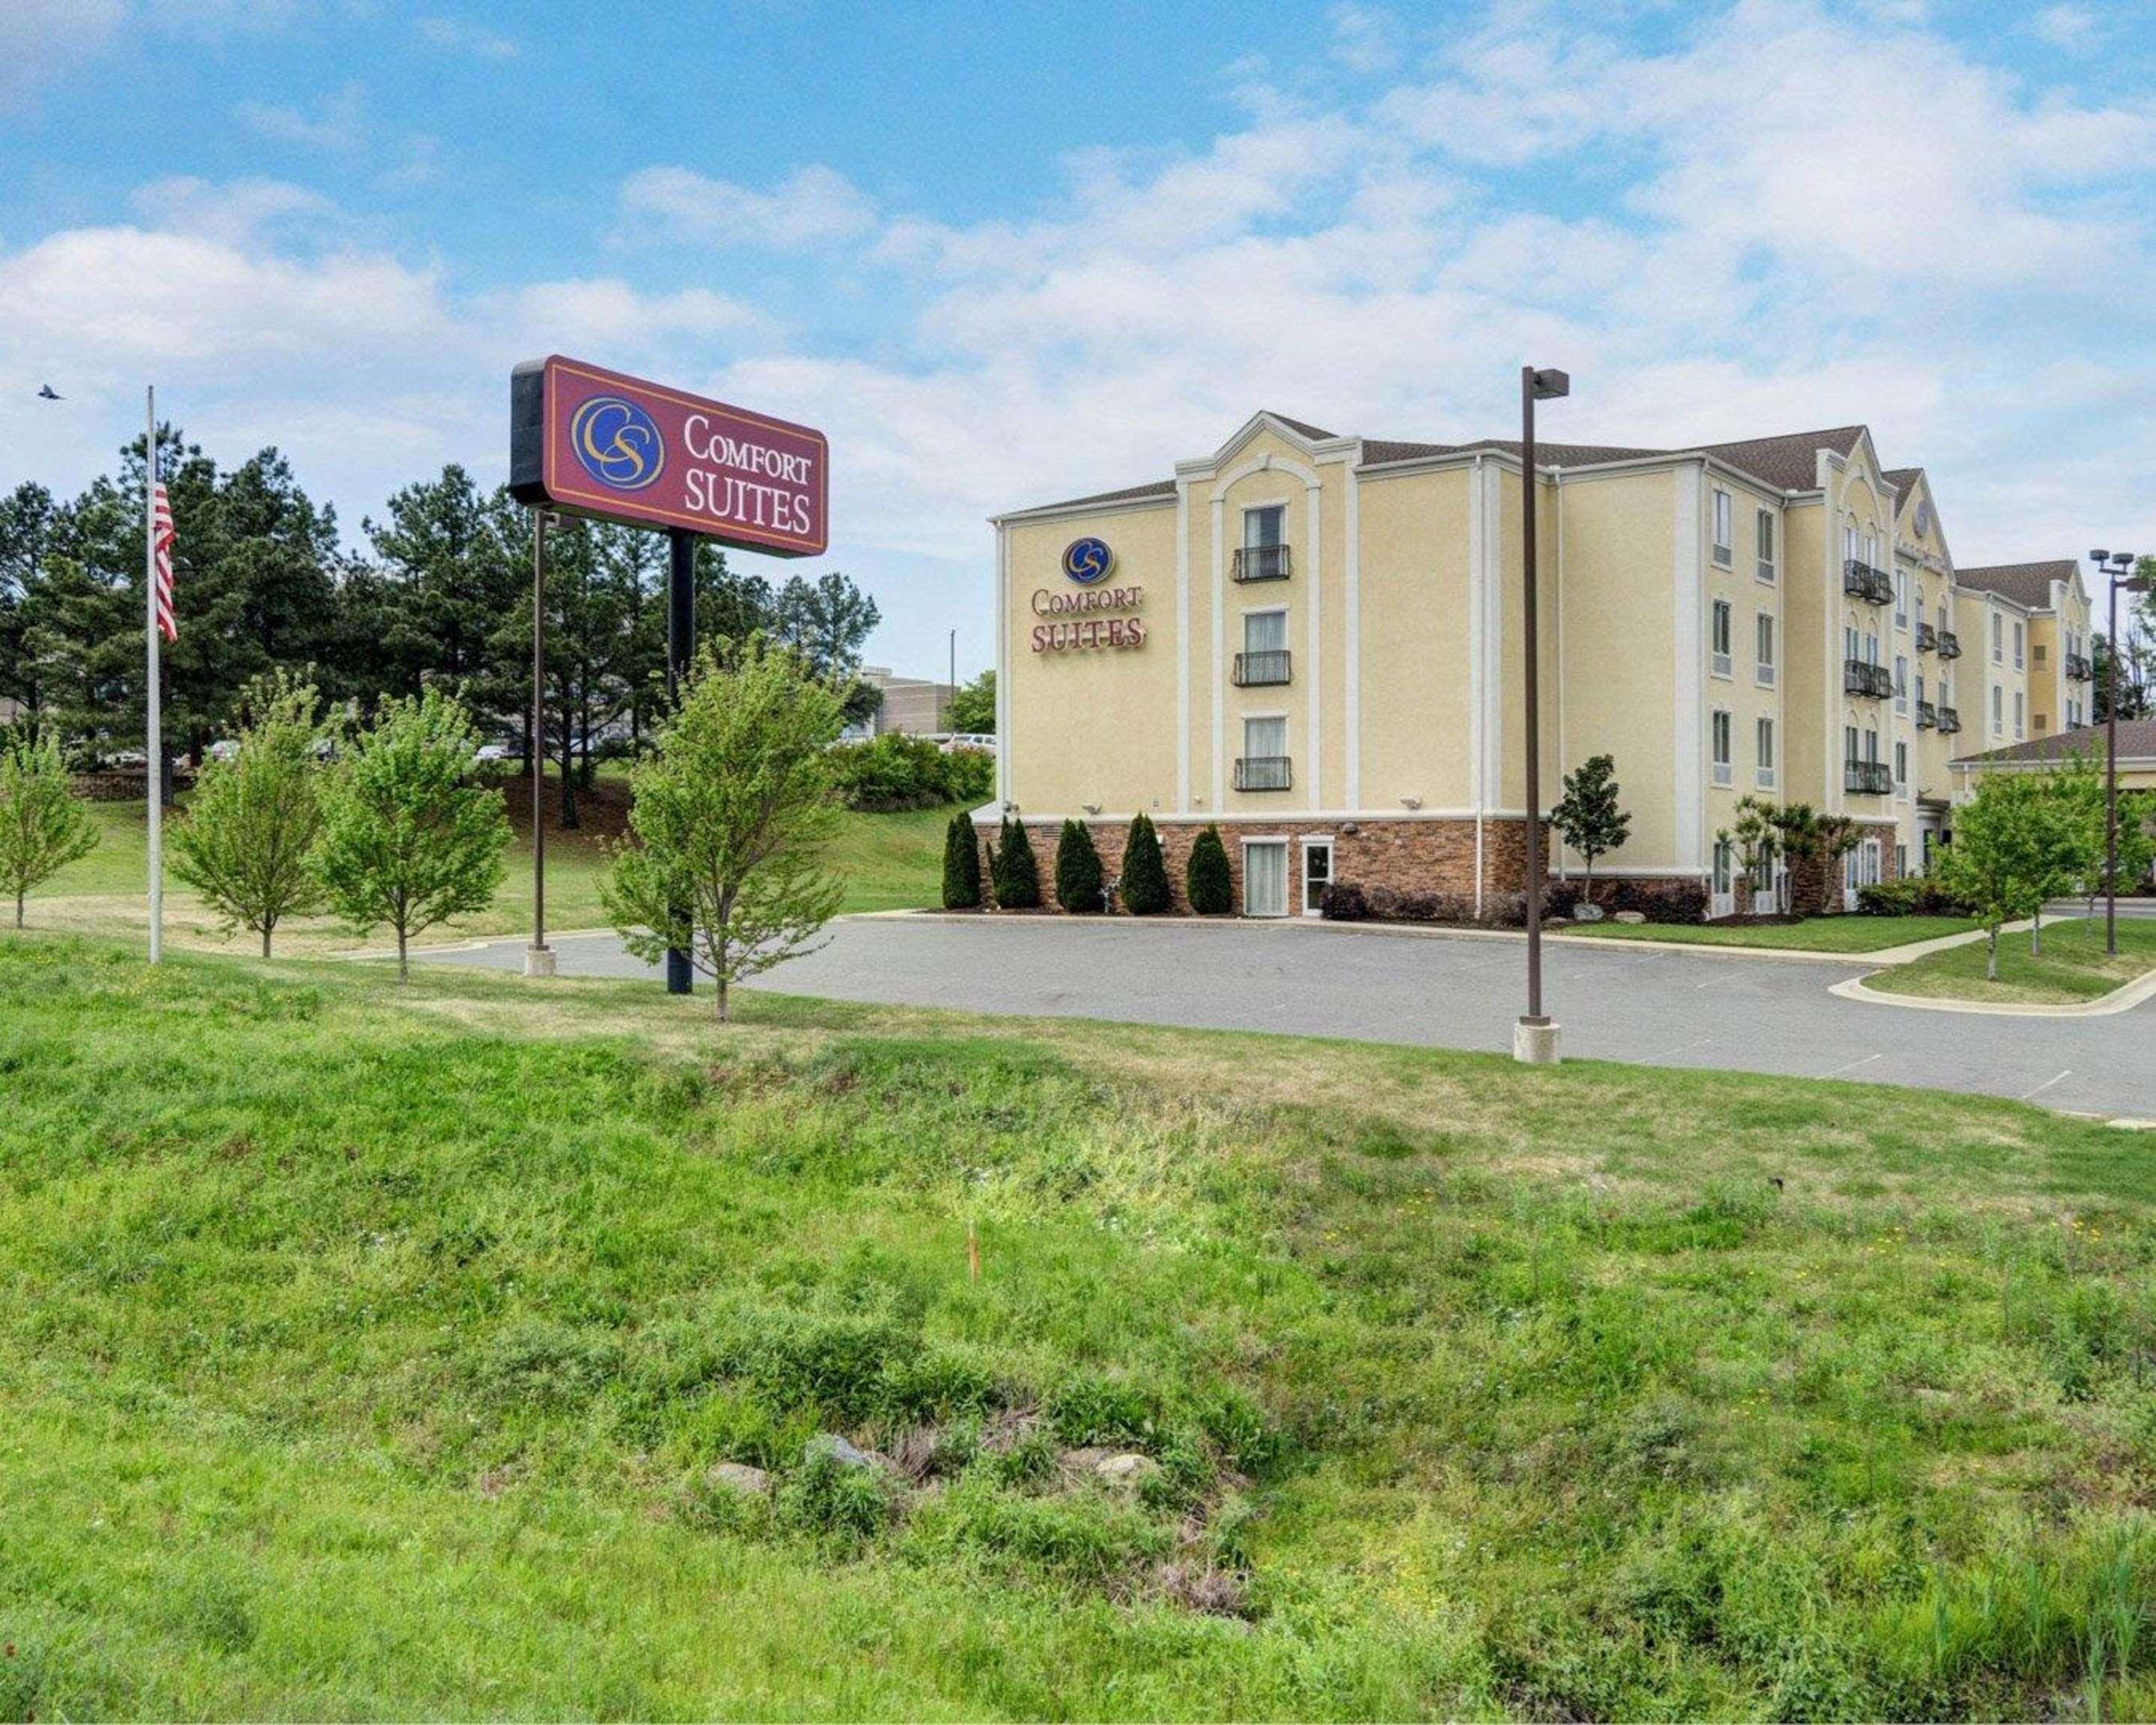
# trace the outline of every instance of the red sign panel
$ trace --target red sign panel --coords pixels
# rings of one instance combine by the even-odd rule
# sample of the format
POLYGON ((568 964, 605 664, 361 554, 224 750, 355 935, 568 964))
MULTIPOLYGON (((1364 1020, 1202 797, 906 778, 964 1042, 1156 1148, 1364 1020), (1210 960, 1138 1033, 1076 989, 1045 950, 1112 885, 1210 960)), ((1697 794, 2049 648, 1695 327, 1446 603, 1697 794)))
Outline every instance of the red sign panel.
POLYGON ((783 556, 818 555, 828 546, 829 449, 819 431, 557 356, 518 367, 512 376, 511 490, 525 502, 656 528, 681 529, 736 547, 783 556))

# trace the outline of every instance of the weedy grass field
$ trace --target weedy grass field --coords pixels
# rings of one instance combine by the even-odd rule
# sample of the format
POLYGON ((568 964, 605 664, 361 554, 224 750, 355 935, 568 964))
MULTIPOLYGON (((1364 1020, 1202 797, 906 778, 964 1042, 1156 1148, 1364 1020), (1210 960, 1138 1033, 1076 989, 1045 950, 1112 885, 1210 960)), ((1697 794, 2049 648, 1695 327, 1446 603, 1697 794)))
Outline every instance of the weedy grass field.
POLYGON ((2145 1716, 2153 1711, 2156 1168, 2146 1138, 2004 1102, 1881 1088, 1578 1063, 1539 1070, 1472 1055, 847 1006, 750 993, 732 1028, 649 988, 425 971, 400 992, 378 968, 179 955, 154 972, 116 943, 33 933, 0 949, 0 1715, 256 1716, 1562 1717, 2145 1716), (812 1445, 833 1434, 890 1461, 856 1469, 812 1445))

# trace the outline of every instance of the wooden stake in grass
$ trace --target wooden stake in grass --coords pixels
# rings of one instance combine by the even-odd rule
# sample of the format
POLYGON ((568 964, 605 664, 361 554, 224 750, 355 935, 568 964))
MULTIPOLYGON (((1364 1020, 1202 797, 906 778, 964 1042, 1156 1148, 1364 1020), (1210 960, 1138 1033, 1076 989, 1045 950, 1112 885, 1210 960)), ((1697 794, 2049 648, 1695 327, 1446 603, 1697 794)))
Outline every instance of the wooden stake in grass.
POLYGON ((975 1220, 969 1215, 967 1225, 967 1245, 969 1278, 969 1282, 978 1283, 980 1274, 980 1255, 975 1220))

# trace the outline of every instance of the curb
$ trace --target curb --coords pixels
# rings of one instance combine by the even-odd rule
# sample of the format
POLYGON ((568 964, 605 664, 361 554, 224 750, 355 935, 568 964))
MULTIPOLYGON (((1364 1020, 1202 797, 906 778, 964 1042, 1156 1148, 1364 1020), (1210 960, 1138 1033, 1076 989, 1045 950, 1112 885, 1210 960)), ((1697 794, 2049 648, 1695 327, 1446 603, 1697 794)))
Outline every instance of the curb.
POLYGON ((1840 998, 1892 1007, 1990 1016, 2063 1019, 2108 1016, 2128 1011, 2156 996, 2156 970, 2153 970, 2093 1000, 2077 1003, 2037 1004, 1989 1003, 1901 995, 1888 990, 1865 986, 1865 978, 1853 978, 1832 986, 1828 992, 1840 998))

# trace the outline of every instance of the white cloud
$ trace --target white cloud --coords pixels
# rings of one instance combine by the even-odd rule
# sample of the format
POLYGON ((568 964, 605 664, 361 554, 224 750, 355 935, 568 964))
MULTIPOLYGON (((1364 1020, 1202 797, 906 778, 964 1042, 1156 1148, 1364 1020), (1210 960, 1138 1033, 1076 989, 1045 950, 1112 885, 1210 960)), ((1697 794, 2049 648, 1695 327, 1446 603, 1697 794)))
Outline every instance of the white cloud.
POLYGON ((2076 4, 2058 4, 2040 9, 2030 21, 2029 29, 2041 39, 2068 51, 2077 52, 2092 45, 2097 33, 2097 19, 2086 6, 2076 4))
POLYGON ((337 153, 357 151, 367 133, 365 89, 356 82, 347 84, 311 113, 295 105, 275 105, 251 100, 238 105, 236 116, 264 136, 274 141, 337 153))
POLYGON ((1341 0, 1327 14, 1333 35, 1328 51, 1332 59, 1352 72, 1364 75, 1375 75, 1395 69, 1401 59, 1403 32, 1398 18, 1389 11, 1347 0, 1341 0))
POLYGON ((827 167, 811 164, 766 193, 676 166, 654 167, 633 174, 621 187, 619 201, 624 237, 671 243, 789 250, 856 239, 872 226, 875 214, 870 201, 846 178, 827 167))
POLYGON ((44 85, 102 50, 110 42, 123 17, 123 0, 8 0, 0 8, 0 114, 23 105, 44 85))
POLYGON ((499 62, 516 57, 519 46, 513 39, 480 24, 445 16, 434 15, 420 18, 416 27, 420 39, 432 48, 499 62))

